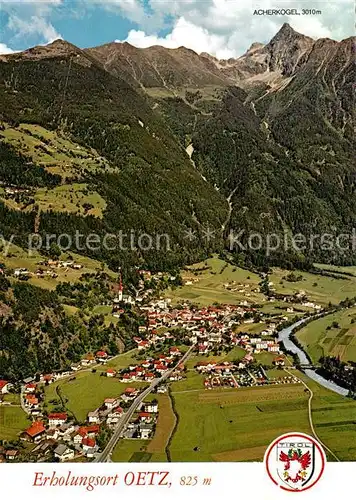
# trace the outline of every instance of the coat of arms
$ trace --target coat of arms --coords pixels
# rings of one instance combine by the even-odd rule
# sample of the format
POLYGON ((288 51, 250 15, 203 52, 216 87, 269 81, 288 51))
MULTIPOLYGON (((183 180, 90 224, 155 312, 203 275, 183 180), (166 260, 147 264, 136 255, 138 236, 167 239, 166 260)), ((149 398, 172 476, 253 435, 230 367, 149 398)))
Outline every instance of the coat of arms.
POLYGON ((302 434, 287 434, 279 438, 272 443, 268 449, 265 456, 265 461, 268 473, 272 480, 282 488, 289 491, 300 491, 308 488, 314 485, 319 479, 324 469, 325 461, 325 455, 320 444, 312 437, 302 434))

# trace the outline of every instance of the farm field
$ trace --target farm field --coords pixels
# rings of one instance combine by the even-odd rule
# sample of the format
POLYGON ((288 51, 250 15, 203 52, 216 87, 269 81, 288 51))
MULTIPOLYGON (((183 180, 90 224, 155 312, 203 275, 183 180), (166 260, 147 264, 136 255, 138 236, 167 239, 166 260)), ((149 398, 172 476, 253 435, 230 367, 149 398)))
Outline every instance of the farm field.
POLYGON ((290 271, 274 268, 272 273, 269 278, 276 292, 287 295, 292 295, 302 290, 306 293, 309 300, 321 305, 326 305, 330 303, 336 304, 348 297, 354 297, 356 290, 356 278, 346 276, 342 279, 326 276, 321 276, 305 272, 295 271, 294 274, 303 278, 299 281, 290 282, 285 279, 290 273, 290 271))
POLYGON ((264 452, 268 444, 278 435, 291 431, 310 432, 307 410, 308 397, 303 386, 299 385, 260 387, 255 388, 203 390, 191 392, 173 392, 175 406, 180 418, 178 426, 169 448, 173 461, 195 462, 237 460, 262 460, 264 452))
POLYGON ((314 321, 310 323, 296 333, 298 339, 311 357, 314 363, 317 363, 322 356, 339 356, 344 362, 351 361, 356 362, 356 307, 349 309, 340 311, 314 321))
POLYGON ((65 184, 52 189, 46 188, 37 189, 34 196, 35 201, 42 211, 46 211, 50 210, 60 212, 71 212, 81 216, 90 215, 101 218, 106 207, 106 201, 96 192, 90 190, 86 184, 73 183, 75 184, 65 184))
POLYGON ((302 315, 306 312, 310 312, 310 308, 303 306, 300 304, 293 304, 293 312, 288 312, 287 310, 290 305, 284 301, 276 300, 272 300, 274 301, 269 301, 261 305, 261 311, 272 316, 280 316, 280 315, 288 317, 294 317, 297 315, 302 315))
MULTIPOLYGON (((297 431, 311 434, 308 416, 308 406, 309 392, 300 384, 234 389, 215 389, 210 391, 202 389, 203 376, 189 371, 187 380, 172 383, 172 393, 179 418, 179 423, 169 447, 173 462, 178 461, 261 461, 267 447, 275 437, 289 431, 297 431)), ((318 436, 336 455, 341 460, 356 460, 356 440, 355 436, 356 424, 356 402, 323 388, 300 372, 295 372, 297 376, 305 381, 314 394, 312 402, 312 418, 318 436)), ((270 377, 286 376, 285 371, 274 369, 267 372, 270 377)), ((329 460, 334 460, 333 456, 328 456, 329 460)))
POLYGON ((167 462, 166 448, 170 437, 175 427, 176 419, 172 406, 171 397, 167 394, 159 394, 155 395, 159 405, 159 413, 155 433, 152 440, 149 443, 147 447, 147 452, 152 453, 152 457, 150 461, 154 462, 157 461, 167 462))
POLYGON ((18 393, 7 393, 0 396, 0 401, 1 399, 5 402, 13 404, 20 405, 20 394, 18 393))
POLYGON ((240 324, 233 328, 237 333, 244 332, 242 333, 247 333, 253 335, 258 335, 263 331, 265 330, 267 326, 266 323, 262 322, 256 323, 244 323, 240 324))
POLYGON ((312 416, 315 429, 319 437, 336 455, 342 461, 356 461, 356 401, 339 395, 321 386, 308 378, 305 374, 298 372, 298 377, 304 380, 308 387, 313 391, 314 395, 312 402, 312 416))
MULTIPOLYGON (((255 273, 243 269, 226 262, 217 257, 213 257, 190 267, 181 272, 185 285, 176 289, 167 291, 166 296, 172 299, 173 305, 186 300, 204 306, 211 305, 215 303, 226 303, 237 304, 243 301, 260 304, 265 313, 289 315, 286 311, 287 304, 278 300, 271 302, 267 301, 265 295, 260 292, 259 285, 261 278, 255 273)), ((277 293, 287 295, 293 295, 303 290, 307 294, 308 300, 323 306, 331 303, 336 304, 348 297, 354 296, 356 289, 356 270, 355 277, 349 276, 339 277, 321 276, 307 272, 295 271, 294 275, 302 277, 300 281, 287 281, 286 278, 291 272, 274 267, 269 277, 270 282, 277 293)), ((313 310, 309 307, 298 305, 294 306, 301 313, 313 310)), ((351 273, 353 268, 344 268, 351 273)))
POLYGON ((131 383, 129 384, 121 383, 115 378, 109 378, 105 376, 100 376, 100 372, 93 373, 89 371, 74 374, 75 380, 67 379, 53 383, 45 388, 45 396, 47 405, 49 410, 60 405, 60 400, 55 388, 60 387, 62 397, 66 400, 66 408, 75 415, 78 421, 84 422, 89 411, 93 411, 102 404, 105 398, 114 397, 119 397, 128 386, 137 387, 143 387, 147 385, 143 383, 131 383), (51 400, 55 400, 59 403, 50 403, 51 400))
POLYGON ((30 425, 30 421, 27 418, 27 416, 23 410, 18 406, 12 406, 0 406, 0 440, 16 440, 20 432, 21 432, 30 425))
POLYGON ((117 370, 123 369, 128 367, 131 363, 136 364, 139 362, 137 358, 138 349, 133 349, 123 353, 109 360, 106 364, 98 368, 106 371, 109 367, 117 370))
MULTIPOLYGON (((70 252, 61 255, 62 260, 68 260, 69 256, 77 263, 83 266, 81 269, 59 268, 53 269, 58 276, 56 279, 48 276, 42 278, 35 276, 29 278, 28 282, 33 285, 52 290, 56 288, 57 284, 61 282, 69 282, 74 283, 78 281, 83 274, 96 272, 101 269, 112 277, 118 276, 105 265, 103 268, 101 263, 93 259, 70 252)), ((10 242, 6 242, 1 253, 1 260, 9 270, 13 270, 17 268, 26 268, 31 272, 35 273, 39 266, 39 262, 43 261, 44 257, 35 250, 30 252, 10 242)))
POLYGON ((259 291, 259 287, 260 277, 254 273, 237 267, 225 262, 217 257, 214 257, 189 267, 189 269, 182 272, 182 278, 186 282, 192 281, 192 285, 187 285, 167 292, 166 296, 171 298, 173 303, 175 304, 181 301, 190 301, 204 306, 216 303, 226 303, 237 304, 244 300, 251 303, 264 302, 265 298, 259 291), (224 284, 230 286, 235 290, 228 290, 224 288, 224 284))
POLYGON ((146 452, 147 446, 150 442, 146 440, 130 439, 121 439, 118 443, 113 452, 111 459, 114 462, 147 462, 151 459, 151 454, 146 452))
POLYGON ((316 264, 314 265, 320 269, 338 273, 348 273, 353 274, 356 278, 356 266, 337 266, 325 264, 316 264))
POLYGON ((111 170, 108 162, 93 149, 86 148, 72 141, 70 137, 62 134, 56 131, 51 131, 35 124, 21 124, 17 127, 13 127, 6 123, 2 122, 4 129, 1 130, 0 137, 6 142, 14 146, 35 163, 43 166, 50 172, 66 178, 75 177, 81 174, 84 168, 94 172, 102 169, 111 170))
POLYGON ((203 389, 205 376, 196 372, 193 368, 190 371, 186 372, 186 378, 182 379, 183 380, 173 382, 171 387, 172 393, 173 396, 176 392, 182 392, 199 391, 203 389))

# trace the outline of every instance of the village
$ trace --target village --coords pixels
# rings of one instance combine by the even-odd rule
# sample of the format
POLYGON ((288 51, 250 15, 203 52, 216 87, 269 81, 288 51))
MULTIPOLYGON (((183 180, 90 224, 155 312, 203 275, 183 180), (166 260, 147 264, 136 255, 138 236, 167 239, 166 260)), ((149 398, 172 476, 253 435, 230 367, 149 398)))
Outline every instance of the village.
MULTIPOLYGON (((158 385, 154 392, 165 393, 172 383, 183 380, 187 377, 187 367, 178 361, 193 345, 193 355, 197 360, 192 369, 202 377, 202 388, 209 391, 218 388, 236 389, 281 384, 295 384, 299 382, 297 378, 283 371, 278 377, 270 376, 259 356, 265 352, 268 356, 268 364, 282 370, 287 360, 277 340, 278 328, 289 319, 288 313, 295 312, 291 305, 272 318, 244 299, 238 304, 219 304, 207 306, 199 306, 187 300, 173 306, 172 300, 164 295, 156 296, 145 283, 162 280, 162 273, 153 276, 150 271, 140 271, 141 278, 136 296, 124 293, 121 274, 116 296, 104 305, 110 305, 113 317, 120 317, 127 307, 135 306, 140 312, 144 321, 138 326, 137 335, 133 337, 137 360, 120 369, 104 366, 113 358, 104 348, 94 353, 87 353, 79 363, 74 363, 65 371, 48 374, 37 374, 20 382, 22 408, 32 421, 31 425, 20 434, 20 441, 32 444, 30 459, 36 461, 95 460, 132 403, 139 397, 145 387, 169 373, 164 383, 158 385), (79 422, 67 411, 63 411, 63 406, 50 412, 46 411, 44 387, 62 380, 75 380, 76 374, 90 370, 94 372, 99 366, 101 375, 129 385, 123 392, 104 399, 99 406, 90 410, 87 414, 85 422, 79 422), (219 360, 219 354, 223 352, 233 352, 237 348, 244 353, 235 359, 219 360)), ((159 411, 157 400, 144 400, 138 407, 121 433, 121 439, 153 439, 159 411)), ((55 268, 77 268, 74 261, 48 260, 40 263, 46 270, 39 268, 37 274, 55 272, 55 268)), ((21 449, 8 447, 0 452, 0 461, 18 460, 21 449)), ((14 391, 13 385, 3 379, 0 383, 0 393, 4 394, 14 391)), ((19 278, 29 275, 27 269, 16 269, 14 275, 19 278)), ((306 299, 302 295, 295 300, 299 303, 306 299)))
MULTIPOLYGON (((37 461, 62 461, 80 459, 91 460, 96 458, 101 450, 101 433, 109 437, 126 411, 143 390, 129 386, 133 382, 151 383, 176 366, 167 379, 167 384, 181 380, 186 376, 184 364, 179 365, 179 360, 187 346, 195 345, 195 356, 206 356, 207 360, 196 363, 195 370, 205 376, 203 384, 206 389, 221 387, 235 388, 276 383, 295 383, 296 379, 288 376, 271 381, 262 367, 255 363, 254 355, 263 351, 275 354, 275 366, 284 366, 284 357, 280 356, 280 348, 275 339, 277 324, 272 322, 257 336, 234 331, 237 324, 249 325, 263 320, 258 310, 244 306, 224 305, 194 308, 187 304, 178 308, 170 306, 170 299, 160 298, 141 308, 147 324, 139 327, 135 341, 138 354, 145 359, 120 370, 108 368, 101 373, 107 378, 117 378, 120 382, 129 384, 124 393, 104 399, 101 405, 88 412, 86 422, 78 423, 67 411, 44 412, 44 387, 66 378, 73 379, 78 372, 98 366, 104 367, 111 358, 105 350, 87 354, 80 363, 72 365, 71 369, 60 373, 44 374, 26 378, 21 385, 21 405, 33 422, 20 436, 20 440, 35 445, 31 450, 31 459, 37 461), (246 351, 245 356, 237 362, 220 362, 209 361, 209 357, 218 348, 231 349, 237 345, 246 351), (165 347, 161 352, 154 352, 155 346, 158 342, 165 347)), ((157 400, 143 402, 130 420, 121 436, 125 439, 151 439, 154 433, 159 410, 157 400)), ((22 450, 9 448, 0 455, 3 461, 15 460, 22 450)), ((2 395, 12 391, 12 384, 2 380, 0 384, 2 395)), ((157 392, 164 392, 168 389, 166 384, 157 387, 157 392)), ((121 285, 118 300, 120 304, 123 297, 121 285)), ((113 304, 113 314, 117 313, 116 300, 113 304)))

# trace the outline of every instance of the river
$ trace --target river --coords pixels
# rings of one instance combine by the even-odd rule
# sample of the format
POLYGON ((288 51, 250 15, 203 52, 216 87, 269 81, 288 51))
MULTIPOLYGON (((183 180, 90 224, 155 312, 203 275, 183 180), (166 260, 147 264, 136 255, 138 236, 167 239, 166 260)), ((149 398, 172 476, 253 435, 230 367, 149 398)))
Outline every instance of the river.
MULTIPOLYGON (((295 344, 290 337, 293 330, 297 327, 306 322, 308 318, 304 318, 289 326, 283 329, 279 332, 278 339, 280 341, 284 344, 286 350, 290 351, 298 355, 299 360, 302 365, 311 365, 304 351, 295 344)), ((308 377, 326 388, 331 390, 343 396, 347 396, 348 390, 342 387, 331 381, 326 379, 317 373, 312 369, 307 369, 302 369, 308 377)))

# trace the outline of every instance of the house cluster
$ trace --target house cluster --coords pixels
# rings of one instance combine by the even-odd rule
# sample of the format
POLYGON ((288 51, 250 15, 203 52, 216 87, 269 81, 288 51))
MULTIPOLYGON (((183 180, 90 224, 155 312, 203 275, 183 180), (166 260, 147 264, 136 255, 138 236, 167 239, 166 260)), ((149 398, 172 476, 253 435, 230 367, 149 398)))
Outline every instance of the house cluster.
POLYGON ((41 412, 40 407, 42 400, 42 394, 38 391, 37 387, 37 383, 35 383, 31 377, 26 382, 22 389, 22 395, 24 408, 27 413, 28 414, 34 417, 38 416, 41 412))
POLYGON ((13 195, 20 194, 29 193, 32 191, 28 189, 11 186, 8 186, 4 188, 6 195, 13 195))
MULTIPOLYGON (((169 350, 168 354, 161 354, 154 358, 149 358, 138 364, 132 364, 126 369, 121 370, 117 375, 114 370, 110 369, 106 373, 108 377, 117 376, 119 377, 121 382, 125 382, 127 383, 135 381, 141 381, 150 382, 156 378, 159 378, 172 368, 177 364, 177 360, 182 354, 179 348, 172 346, 169 350)), ((184 367, 178 365, 168 378, 168 380, 173 381, 179 380, 182 378, 182 374, 184 367)))
MULTIPOLYGON (((225 386, 235 388, 276 384, 295 383, 299 382, 297 378, 292 376, 288 376, 275 378, 270 378, 262 366, 252 365, 254 359, 252 355, 248 354, 240 361, 236 362, 217 362, 212 360, 198 363, 195 367, 198 373, 205 374, 204 387, 208 389, 225 386)), ((274 361, 275 366, 284 366, 285 361, 284 357, 277 357, 274 361)))
POLYGON ((247 310, 242 307, 228 304, 224 305, 204 307, 200 309, 196 308, 191 308, 188 304, 184 304, 181 308, 171 308, 169 299, 159 301, 153 302, 148 306, 141 309, 146 310, 147 322, 147 331, 150 332, 158 328, 163 327, 185 328, 189 331, 193 331, 202 325, 210 327, 216 326, 229 315, 233 313, 236 315, 239 314, 243 316, 247 310))
POLYGON ((128 388, 129 390, 124 392, 121 396, 117 397, 113 397, 105 398, 102 404, 97 408, 92 411, 88 412, 87 416, 87 420, 89 424, 100 424, 105 423, 109 426, 115 426, 119 421, 123 414, 123 409, 121 405, 122 402, 135 399, 139 393, 139 390, 132 388, 128 388))
MULTIPOLYGON (((263 333, 259 334, 262 336, 253 336, 249 334, 240 332, 242 333, 231 333, 231 340, 233 344, 241 347, 250 353, 258 354, 262 352, 267 352, 274 353, 278 354, 280 351, 280 347, 275 338, 267 338, 263 336, 263 333)), ((268 333, 266 335, 270 336, 274 334, 268 333)))
MULTIPOLYGON (((114 428, 122 417, 124 412, 122 404, 132 402, 139 394, 141 390, 128 386, 122 395, 118 397, 105 398, 101 406, 89 412, 84 425, 75 424, 70 416, 65 412, 51 412, 46 416, 38 407, 38 414, 31 414, 34 418, 32 423, 20 436, 21 440, 33 443, 35 445, 31 453, 37 460, 52 456, 60 461, 71 460, 78 457, 94 458, 99 451, 98 438, 102 428, 114 428)), ((141 410, 134 423, 134 437, 149 438, 153 431, 158 409, 158 402, 144 402, 141 410)), ((24 396, 35 396, 36 390, 36 383, 27 384, 24 396)))
POLYGON ((63 268, 66 269, 73 269, 77 270, 83 268, 83 265, 75 262, 74 260, 62 261, 64 260, 56 260, 50 259, 45 261, 39 262, 39 265, 57 269, 63 268))
POLYGON ((91 425, 81 426, 74 423, 68 417, 67 413, 61 412, 55 412, 48 415, 47 419, 35 420, 20 436, 21 440, 30 442, 36 445, 31 451, 31 455, 42 459, 51 454, 59 461, 71 460, 77 457, 84 456, 92 459, 99 448, 96 442, 96 439, 100 431, 100 425, 91 425))
POLYGON ((299 304, 300 305, 308 308, 313 309, 316 311, 320 311, 322 310, 322 306, 308 299, 308 297, 305 291, 303 290, 299 290, 299 291, 292 295, 288 295, 279 297, 276 294, 276 298, 281 298, 284 302, 291 303, 299 304))
POLYGON ((71 371, 76 372, 83 368, 87 368, 94 365, 101 364, 106 364, 111 358, 106 351, 102 350, 98 350, 95 354, 91 353, 88 353, 79 363, 71 365, 71 371))
POLYGON ((17 268, 13 270, 13 275, 19 279, 24 280, 28 279, 33 276, 41 278, 47 277, 56 278, 59 276, 55 271, 55 269, 61 269, 59 268, 68 269, 72 269, 77 270, 82 268, 82 265, 71 260, 67 261, 55 260, 48 260, 46 261, 39 262, 39 266, 44 266, 48 269, 43 269, 43 267, 38 267, 34 273, 26 268, 17 268))
POLYGON ((128 439, 151 439, 155 431, 156 424, 158 416, 158 404, 157 399, 149 402, 143 402, 137 412, 133 416, 126 428, 123 432, 122 437, 128 439))
POLYGON ((135 338, 136 343, 139 350, 144 350, 149 348, 157 343, 174 338, 172 334, 172 329, 183 329, 186 333, 186 338, 191 344, 198 343, 198 347, 200 354, 206 353, 213 348, 225 341, 229 341, 229 337, 232 325, 236 324, 236 317, 241 318, 247 313, 256 312, 253 308, 227 304, 198 308, 185 304, 175 308, 170 306, 170 299, 160 299, 155 301, 151 301, 150 304, 141 308, 142 312, 146 314, 146 324, 139 327, 139 333, 140 337, 135 338))
POLYGON ((257 293, 260 291, 259 287, 253 284, 245 283, 241 283, 234 281, 230 281, 232 282, 227 282, 223 284, 223 287, 227 290, 233 292, 242 293, 247 297, 251 297, 252 292, 253 293, 257 293))

